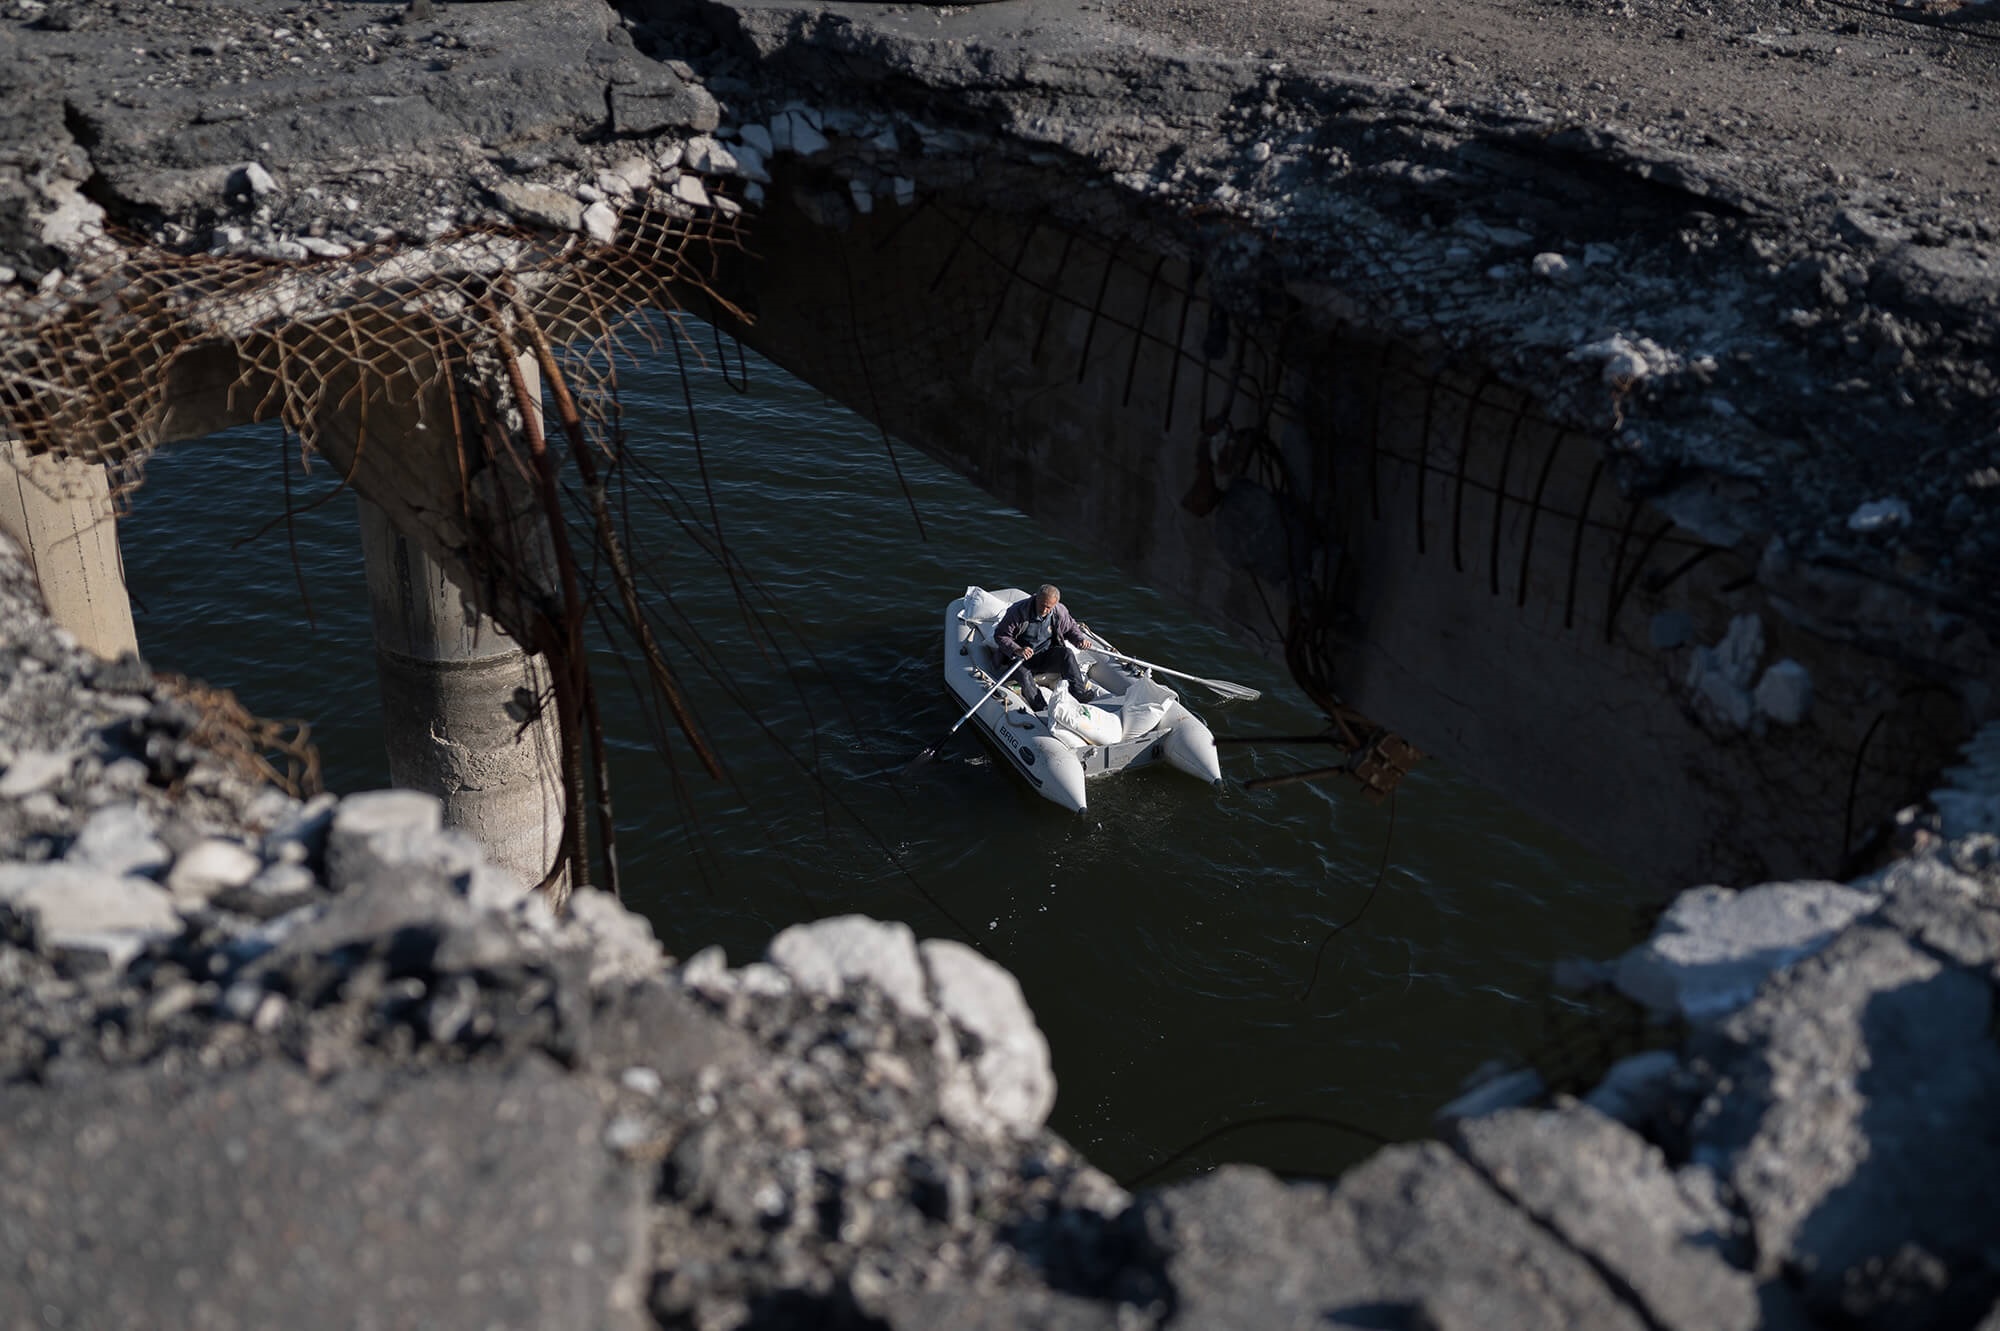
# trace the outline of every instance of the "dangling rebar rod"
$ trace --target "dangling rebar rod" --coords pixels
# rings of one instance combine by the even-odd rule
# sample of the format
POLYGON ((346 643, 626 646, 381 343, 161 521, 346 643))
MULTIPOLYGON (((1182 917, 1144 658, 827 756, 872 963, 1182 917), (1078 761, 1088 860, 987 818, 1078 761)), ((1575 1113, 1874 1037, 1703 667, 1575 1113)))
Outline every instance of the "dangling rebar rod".
POLYGON ((580 810, 585 800, 582 723, 589 676, 583 636, 583 601, 577 567, 568 539, 556 465, 547 448, 535 402, 528 389, 513 340, 498 309, 489 298, 484 304, 517 405, 520 409, 540 499, 558 569, 563 605, 560 635, 544 621, 536 626, 537 647, 556 667, 559 730, 562 738, 566 795, 564 834, 571 880, 568 890, 560 886, 558 871, 553 867, 538 886, 556 902, 565 905, 571 891, 589 884, 587 847, 580 810))

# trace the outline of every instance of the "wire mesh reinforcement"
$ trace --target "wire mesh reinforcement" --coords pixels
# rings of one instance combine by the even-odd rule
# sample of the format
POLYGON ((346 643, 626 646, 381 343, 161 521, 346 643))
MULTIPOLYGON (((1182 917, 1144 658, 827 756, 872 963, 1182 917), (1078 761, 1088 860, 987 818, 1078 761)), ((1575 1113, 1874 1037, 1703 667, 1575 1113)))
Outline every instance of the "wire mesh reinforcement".
MULTIPOLYGON (((417 248, 375 247, 346 257, 299 261, 173 254, 133 237, 117 237, 102 261, 83 264, 0 339, 0 436, 40 453, 107 465, 123 497, 141 482, 146 456, 168 440, 235 422, 277 419, 303 450, 329 457, 365 496, 392 508, 484 594, 483 603, 522 644, 549 657, 569 795, 564 854, 543 883, 557 895, 590 877, 581 811, 596 809, 608 886, 616 885, 603 739, 584 644, 585 624, 607 604, 639 642, 647 676, 686 743, 711 771, 718 770, 622 552, 608 491, 620 481, 624 453, 600 398, 616 395, 614 357, 635 338, 657 343, 662 335, 645 312, 667 311, 670 338, 691 294, 730 311, 713 282, 723 251, 743 247, 737 209, 674 210, 646 204, 624 211, 613 244, 499 228, 469 230, 417 248), (542 428, 542 388, 552 400, 556 454, 542 428), (602 558, 578 559, 572 524, 602 558)), ((243 772, 297 789, 317 782, 309 744, 250 722, 244 713, 217 740, 243 772)), ((205 714, 220 714, 219 694, 201 693, 205 714)))
POLYGON ((316 794, 321 790, 319 755, 311 742, 311 726, 299 720, 278 721, 255 716, 228 690, 216 689, 200 681, 164 672, 156 676, 161 698, 185 704, 196 720, 187 740, 221 763, 232 776, 254 785, 271 784, 299 799, 316 794))
POLYGON ((231 406, 243 419, 280 419, 310 447, 333 408, 363 404, 409 404, 459 368, 497 350, 496 335, 529 311, 555 344, 611 338, 643 308, 679 309, 681 291, 711 291, 718 251, 742 244, 738 219, 712 210, 690 217, 656 208, 633 208, 622 215, 617 240, 609 245, 506 229, 470 230, 413 250, 381 245, 341 258, 295 261, 177 255, 133 237, 119 237, 114 261, 80 268, 53 295, 27 305, 25 323, 0 340, 0 431, 24 442, 29 451, 129 467, 167 439, 177 392, 192 392, 224 363, 231 406))

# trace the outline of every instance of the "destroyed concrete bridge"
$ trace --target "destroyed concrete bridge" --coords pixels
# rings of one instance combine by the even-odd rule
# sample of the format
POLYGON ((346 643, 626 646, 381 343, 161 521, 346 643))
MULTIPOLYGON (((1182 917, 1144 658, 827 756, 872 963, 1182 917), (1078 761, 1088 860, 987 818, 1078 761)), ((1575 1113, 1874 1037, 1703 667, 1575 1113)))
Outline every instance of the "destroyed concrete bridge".
POLYGON ((1376 779, 1392 731, 1659 884, 1836 871, 1992 716, 2000 556, 1993 354, 2000 255, 1989 103, 1995 50, 1982 11, 1847 17, 1804 1, 1679 12, 1457 10, 1445 27, 1410 0, 1333 16, 1274 5, 1009 3, 964 7, 550 0, 432 6, 148 6, 15 0, 2 36, 0 424, 20 448, 132 473, 148 450, 244 420, 279 415, 524 642, 561 649, 526 602, 560 597, 558 559, 532 531, 501 549, 481 533, 545 522, 535 494, 469 472, 452 413, 476 387, 502 437, 527 438, 506 359, 589 343, 642 305, 690 307, 1022 510, 1282 658, 1376 779))
POLYGON ((2000 496, 1994 26, 1990 8, 1795 0, 1666 3, 1144 0, 939 6, 566 0, 388 4, 0 0, 0 432, 16 476, 1 505, 0 637, 0 1323, 1168 1328, 1993 1326, 2000 1063, 2000 726, 1993 725, 2000 496), (559 919, 517 880, 582 854, 593 716, 577 633, 582 596, 615 606, 669 704, 675 687, 607 514, 620 481, 602 357, 661 329, 634 310, 694 310, 983 486, 1283 659, 1378 782, 1406 737, 1659 884, 1837 872, 1886 842, 1891 864, 1855 880, 1690 891, 1612 971, 1649 1045, 1548 1098, 1525 1069, 1458 1101, 1444 1140, 1388 1145, 1331 1186, 1238 1167, 1135 1196, 1047 1131, 1048 1052, 1013 980, 966 948, 851 917, 788 930, 751 966, 665 961, 641 919, 588 891, 559 919), (198 724, 185 695, 116 653, 132 640, 108 512, 156 449, 273 418, 337 465, 371 506, 366 541, 399 779, 434 789, 299 801, 233 768, 270 736, 198 724), (556 725, 519 724, 520 688, 556 697, 556 725), (1934 788, 1933 808, 1883 836, 1890 815, 1934 788))

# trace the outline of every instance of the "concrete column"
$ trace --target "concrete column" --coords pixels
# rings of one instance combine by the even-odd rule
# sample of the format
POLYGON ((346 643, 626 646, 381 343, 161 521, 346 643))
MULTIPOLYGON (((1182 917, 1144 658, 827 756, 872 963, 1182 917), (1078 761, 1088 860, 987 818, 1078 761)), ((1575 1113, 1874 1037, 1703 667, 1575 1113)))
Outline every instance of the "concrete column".
POLYGON ((106 467, 45 455, 30 458, 18 442, 0 442, 0 528, 20 545, 36 575, 47 611, 56 624, 72 633, 84 647, 107 660, 137 649, 135 629, 125 584, 106 467))
POLYGON ((559 854, 564 810, 560 744, 546 661, 526 653, 473 604, 424 549, 397 533, 382 510, 362 499, 359 504, 391 777, 395 786, 428 792, 444 800, 446 825, 465 829, 480 840, 490 860, 527 887, 537 883, 559 854))

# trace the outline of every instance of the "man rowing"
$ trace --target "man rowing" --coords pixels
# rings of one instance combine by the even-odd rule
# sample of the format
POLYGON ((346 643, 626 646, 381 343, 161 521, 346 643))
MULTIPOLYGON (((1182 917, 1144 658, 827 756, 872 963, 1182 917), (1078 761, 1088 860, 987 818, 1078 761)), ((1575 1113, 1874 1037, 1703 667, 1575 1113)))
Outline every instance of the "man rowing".
POLYGON ((1020 682, 1023 698, 1032 710, 1042 711, 1047 699, 1034 678, 1036 671, 1060 671, 1069 684, 1070 694, 1081 702, 1095 693, 1085 680, 1076 656, 1064 644, 1087 648, 1095 646, 1061 602, 1058 588, 1044 583, 1032 597, 1024 598, 1010 606, 998 623, 993 637, 1004 669, 1023 657, 1027 661, 1012 677, 1020 682))

